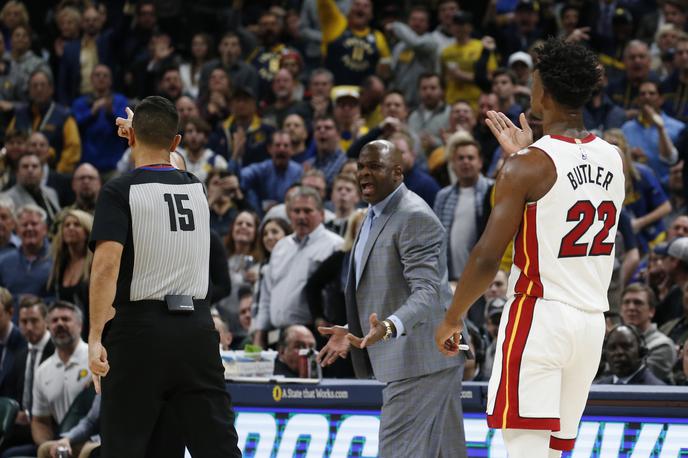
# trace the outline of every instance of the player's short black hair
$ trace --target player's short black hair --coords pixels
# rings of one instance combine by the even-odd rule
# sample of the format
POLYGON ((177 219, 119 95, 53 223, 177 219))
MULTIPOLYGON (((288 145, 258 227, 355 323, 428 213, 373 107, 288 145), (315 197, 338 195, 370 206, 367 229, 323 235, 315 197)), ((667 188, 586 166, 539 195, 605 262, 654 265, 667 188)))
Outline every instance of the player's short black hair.
POLYGON ((585 105, 598 85, 601 77, 601 71, 598 60, 594 53, 579 44, 567 43, 560 39, 550 38, 537 49, 537 57, 535 67, 539 72, 542 83, 545 89, 558 104, 571 108, 578 109, 585 105))
POLYGON ((163 97, 157 96, 149 96, 136 106, 132 124, 136 137, 140 142, 153 147, 162 148, 166 148, 170 147, 173 140, 177 133, 179 118, 175 105, 169 100, 163 97))

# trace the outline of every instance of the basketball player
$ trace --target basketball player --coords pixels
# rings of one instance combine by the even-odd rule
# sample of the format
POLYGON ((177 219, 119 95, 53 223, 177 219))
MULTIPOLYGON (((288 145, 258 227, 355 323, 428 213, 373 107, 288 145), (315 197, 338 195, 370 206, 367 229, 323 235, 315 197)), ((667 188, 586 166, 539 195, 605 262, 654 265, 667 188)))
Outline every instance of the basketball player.
POLYGON ((617 149, 584 129, 582 108, 601 79, 596 56, 581 46, 551 39, 542 45, 534 74, 531 99, 533 114, 542 118, 544 137, 532 144, 532 133, 523 114, 519 117, 523 130, 515 127, 503 113, 490 112, 488 125, 507 153, 511 153, 497 179, 495 205, 484 233, 472 253, 455 292, 452 304, 435 335, 437 347, 447 355, 456 354, 462 318, 471 304, 484 292, 494 277, 507 244, 514 239, 514 262, 509 280, 509 299, 500 323, 494 367, 488 389, 488 426, 501 429, 510 458, 536 458, 561 457, 561 451, 572 450, 592 380, 598 367, 605 330, 604 312, 608 309, 607 294, 614 258, 614 239, 624 196, 624 181, 621 156, 617 149))
POLYGON ((190 173, 179 171, 170 164, 170 151, 174 151, 181 138, 177 133, 178 115, 173 104, 165 98, 155 96, 144 99, 126 119, 118 118, 119 133, 127 138, 131 147, 136 169, 108 182, 101 191, 96 207, 90 246, 94 253, 90 287, 91 323, 89 338, 89 363, 97 390, 102 387, 101 416, 102 458, 121 457, 135 458, 176 456, 167 452, 167 444, 154 440, 154 434, 169 417, 161 412, 171 412, 182 433, 183 441, 193 456, 216 458, 240 457, 229 396, 224 386, 222 365, 217 355, 218 336, 210 314, 208 269, 210 252, 209 211, 203 185, 190 173))

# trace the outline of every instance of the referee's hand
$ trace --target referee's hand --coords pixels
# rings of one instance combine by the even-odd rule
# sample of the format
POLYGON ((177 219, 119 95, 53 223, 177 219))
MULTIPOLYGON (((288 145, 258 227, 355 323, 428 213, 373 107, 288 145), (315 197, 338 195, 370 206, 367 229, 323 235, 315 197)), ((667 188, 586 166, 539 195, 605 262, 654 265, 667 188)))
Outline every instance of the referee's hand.
POLYGON ((91 371, 96 393, 100 394, 101 390, 100 381, 101 377, 106 376, 109 370, 109 364, 107 358, 107 352, 100 341, 95 342, 89 342, 89 367, 91 371))

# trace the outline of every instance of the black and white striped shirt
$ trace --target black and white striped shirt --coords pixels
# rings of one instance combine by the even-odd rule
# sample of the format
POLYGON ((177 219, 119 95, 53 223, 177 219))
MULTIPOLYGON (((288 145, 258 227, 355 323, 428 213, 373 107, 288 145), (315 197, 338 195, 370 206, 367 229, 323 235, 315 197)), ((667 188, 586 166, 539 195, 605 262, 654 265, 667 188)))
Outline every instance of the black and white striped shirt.
POLYGON ((124 245, 114 305, 143 300, 164 300, 165 295, 190 295, 197 299, 205 299, 208 293, 209 283, 208 272, 210 245, 209 220, 209 210, 203 186, 194 175, 168 167, 151 166, 138 168, 108 182, 102 189, 97 203, 90 245, 93 250, 97 241, 115 241, 124 245))

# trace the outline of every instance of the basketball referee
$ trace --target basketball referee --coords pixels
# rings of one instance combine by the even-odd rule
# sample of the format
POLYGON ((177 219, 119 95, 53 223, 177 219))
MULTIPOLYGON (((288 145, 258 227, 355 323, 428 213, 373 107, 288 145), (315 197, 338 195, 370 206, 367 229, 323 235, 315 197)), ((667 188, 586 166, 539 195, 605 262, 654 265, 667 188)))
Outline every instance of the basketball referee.
POLYGON ((208 205, 203 186, 192 174, 176 170, 169 163, 170 152, 175 150, 181 138, 177 133, 178 115, 173 104, 163 97, 147 97, 126 120, 118 118, 119 134, 129 139, 136 169, 108 182, 101 191, 97 204, 90 246, 94 252, 90 292, 89 363, 97 390, 102 392, 101 420, 102 458, 162 457, 165 453, 151 445, 151 438, 164 406, 173 412, 182 430, 184 441, 193 457, 212 458, 240 457, 229 396, 224 387, 223 370, 218 354, 218 335, 214 328, 207 299, 209 287, 208 273, 210 242, 208 205))

